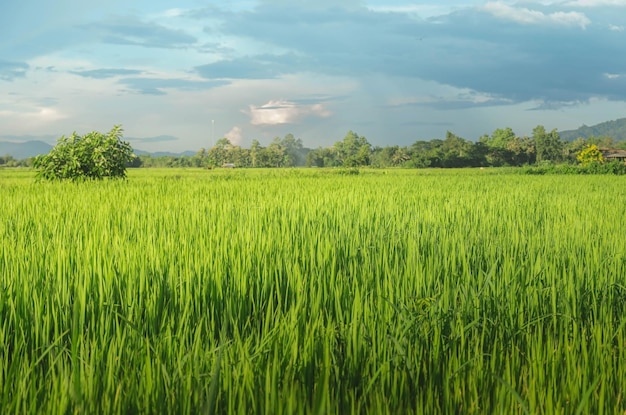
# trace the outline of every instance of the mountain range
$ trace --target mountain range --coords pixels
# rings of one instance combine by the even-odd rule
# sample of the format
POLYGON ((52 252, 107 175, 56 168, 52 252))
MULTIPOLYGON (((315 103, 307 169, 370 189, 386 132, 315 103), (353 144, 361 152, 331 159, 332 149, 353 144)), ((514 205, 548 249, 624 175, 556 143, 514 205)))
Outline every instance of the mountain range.
MULTIPOLYGON (((20 142, 0 141, 0 156, 5 156, 9 155, 18 160, 26 159, 35 156, 49 153, 53 146, 45 142, 38 140, 32 140, 30 141, 20 142)), ((170 156, 176 157, 185 156, 192 156, 196 153, 192 151, 186 151, 181 153, 165 152, 150 152, 134 149, 134 153, 137 155, 149 155, 153 157, 170 156)))
POLYGON ((559 131, 560 138, 566 141, 572 141, 580 137, 584 138, 588 138, 592 136, 597 137, 610 137, 617 141, 626 140, 626 118, 620 118, 620 119, 604 122, 591 126, 583 125, 575 130, 559 131))
POLYGON ((0 156, 5 156, 10 155, 15 159, 20 160, 42 154, 46 154, 54 147, 42 141, 38 141, 14 142, 0 141, 0 156))

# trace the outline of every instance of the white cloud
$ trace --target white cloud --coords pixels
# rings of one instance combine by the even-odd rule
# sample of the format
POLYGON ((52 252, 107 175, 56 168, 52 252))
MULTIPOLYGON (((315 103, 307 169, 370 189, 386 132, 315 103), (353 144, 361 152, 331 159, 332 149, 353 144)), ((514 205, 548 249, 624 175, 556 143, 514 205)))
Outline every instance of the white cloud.
POLYGON ((565 26, 579 26, 584 29, 591 23, 590 19, 584 14, 579 12, 556 12, 547 14, 540 11, 531 9, 514 7, 500 2, 489 2, 481 8, 494 16, 504 19, 513 21, 524 24, 557 24, 565 26))
POLYGON ((577 7, 592 7, 613 6, 626 6, 626 0, 574 0, 564 3, 568 6, 577 7))
POLYGON ((6 132, 10 132, 14 131, 19 132, 21 126, 28 125, 30 130, 28 131, 38 131, 37 128, 44 128, 58 121, 68 118, 68 116, 57 109, 46 107, 39 108, 34 108, 29 111, 0 110, 0 122, 3 126, 6 132))
POLYGON ((439 16, 448 13, 450 10, 450 6, 446 4, 416 5, 418 4, 405 4, 403 5, 373 5, 367 6, 368 9, 375 12, 379 12, 400 13, 418 15, 422 17, 426 17, 439 16))
POLYGON ((239 126, 234 126, 230 131, 225 134, 225 138, 229 140, 231 144, 236 145, 240 145, 242 140, 242 130, 239 126))
POLYGON ((248 113, 251 119, 250 122, 254 125, 267 125, 290 124, 306 116, 328 117, 332 114, 321 104, 301 105, 285 100, 279 100, 275 101, 271 101, 261 106, 250 105, 248 113))
POLYGON ((173 9, 169 9, 164 12, 163 11, 163 16, 171 18, 183 16, 185 12, 185 10, 178 8, 171 8, 173 9))
POLYGON ((624 30, 624 26, 620 25, 616 25, 610 24, 609 26, 609 30, 619 32, 623 32, 624 30))

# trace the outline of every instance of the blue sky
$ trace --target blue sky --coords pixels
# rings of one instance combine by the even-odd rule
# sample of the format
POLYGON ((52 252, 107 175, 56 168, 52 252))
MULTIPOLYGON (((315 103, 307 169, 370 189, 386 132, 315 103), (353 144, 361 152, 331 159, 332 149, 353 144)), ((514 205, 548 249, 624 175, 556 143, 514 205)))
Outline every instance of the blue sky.
POLYGON ((471 141, 498 128, 511 127, 519 135, 528 135, 536 125, 566 130, 626 116, 626 0, 501 1, 305 0, 165 1, 79 0, 7 0, 0 5, 0 140, 17 141, 40 139, 53 143, 63 134, 105 131, 120 123, 134 148, 151 151, 197 150, 224 136, 246 147, 254 138, 266 145, 274 137, 292 133, 310 147, 326 146, 342 139, 350 129, 377 145, 408 145, 420 139, 443 138, 448 130, 471 141))

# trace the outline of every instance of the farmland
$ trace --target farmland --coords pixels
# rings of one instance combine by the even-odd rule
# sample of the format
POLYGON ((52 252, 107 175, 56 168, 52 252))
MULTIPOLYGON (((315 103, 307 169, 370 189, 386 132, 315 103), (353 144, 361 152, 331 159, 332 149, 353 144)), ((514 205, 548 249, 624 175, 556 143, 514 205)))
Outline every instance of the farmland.
POLYGON ((360 170, 295 169, 277 170, 144 170, 130 170, 128 180, 72 183, 35 181, 33 171, 0 171, 0 413, 607 413, 623 413, 626 409, 623 382, 626 377, 626 183, 624 176, 523 176, 499 170, 360 170))

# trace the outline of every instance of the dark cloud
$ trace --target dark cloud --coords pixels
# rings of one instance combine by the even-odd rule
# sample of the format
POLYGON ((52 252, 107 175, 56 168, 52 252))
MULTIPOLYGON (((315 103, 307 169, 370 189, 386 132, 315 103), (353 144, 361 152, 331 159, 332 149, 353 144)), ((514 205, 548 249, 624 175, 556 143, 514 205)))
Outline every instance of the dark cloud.
MULTIPOLYGON (((175 30, 153 22, 145 21, 133 16, 111 17, 95 21, 81 17, 79 12, 74 14, 67 14, 72 18, 60 17, 55 13, 55 19, 29 21, 21 26, 13 28, 11 34, 0 41, 0 56, 11 56, 15 59, 25 60, 35 57, 62 50, 69 50, 84 45, 91 45, 91 51, 94 44, 102 44, 126 45, 150 48, 171 49, 183 49, 196 47, 197 39, 182 30, 175 30), (29 25, 28 29, 24 29, 24 25, 29 25), (77 23, 87 21, 89 23, 77 23)), ((40 13, 35 13, 36 19, 41 19, 40 13)))
POLYGON ((286 74, 299 72, 304 66, 303 59, 293 54, 277 55, 266 55, 251 56, 221 61, 196 67, 196 72, 203 77, 210 79, 272 79, 286 74))
POLYGON ((26 72, 29 68, 29 64, 22 62, 15 62, 0 60, 0 80, 11 81, 17 78, 25 76, 26 72))
POLYGON ((226 11, 223 9, 216 6, 209 6, 211 5, 201 8, 184 11, 181 16, 187 18, 201 20, 214 19, 223 19, 231 15, 231 13, 226 11))
POLYGON ((142 21, 134 17, 122 17, 81 26, 81 29, 89 32, 101 41, 105 43, 140 46, 152 48, 175 49, 187 48, 196 44, 197 39, 181 30, 173 30, 161 25, 155 23, 142 21))
POLYGON ((163 95, 167 93, 164 90, 170 89, 185 90, 204 90, 214 88, 221 86, 228 85, 228 81, 217 80, 207 81, 201 81, 182 79, 170 79, 148 78, 126 78, 119 81, 122 84, 128 87, 133 92, 141 94, 154 95, 163 95))
POLYGON ((426 126, 445 127, 451 127, 455 125, 454 123, 450 122, 440 122, 420 121, 409 121, 407 122, 403 122, 402 125, 409 126, 426 126))
POLYGON ((197 67, 198 73, 207 78, 274 78, 288 73, 311 72, 354 77, 371 74, 381 74, 390 78, 409 77, 429 80, 459 88, 466 88, 488 96, 489 100, 458 99, 453 102, 435 102, 434 107, 451 108, 507 104, 536 100, 547 102, 546 108, 562 103, 586 102, 595 96, 615 100, 626 100, 625 76, 611 77, 606 75, 623 73, 626 63, 623 47, 626 42, 626 31, 612 30, 615 26, 606 13, 595 9, 579 11, 532 3, 522 7, 504 6, 496 10, 483 7, 465 9, 429 20, 421 20, 403 13, 374 11, 355 5, 349 8, 330 5, 326 7, 306 8, 285 1, 264 1, 256 9, 232 14, 218 29, 223 35, 247 38, 289 51, 280 55, 263 55, 235 58, 197 67))
POLYGON ((70 73, 84 77, 99 79, 104 79, 116 77, 120 76, 133 75, 139 75, 143 73, 143 71, 130 69, 123 69, 105 68, 100 69, 75 71, 70 71, 70 73))
MULTIPOLYGON (((291 56, 297 56, 298 60, 292 60, 287 68, 284 64, 284 58, 273 63, 277 68, 273 71, 267 67, 266 72, 272 73, 309 71, 348 76, 372 73, 389 72, 415 72, 410 68, 399 68, 396 63, 413 66, 420 61, 413 51, 418 45, 420 36, 424 34, 424 22, 420 22, 401 14, 373 12, 364 8, 352 8, 348 9, 338 6, 320 7, 307 9, 290 3, 277 7, 276 2, 266 2, 252 12, 243 12, 233 15, 219 28, 224 34, 248 38, 291 51, 291 56)), ((243 64, 250 63, 250 73, 257 64, 254 59, 248 58, 243 64)), ((264 62, 272 63, 268 58, 264 55, 264 62)))
POLYGON ((295 104, 300 105, 313 105, 323 103, 342 101, 350 97, 343 95, 336 95, 338 96, 326 95, 314 94, 303 97, 292 99, 288 99, 295 104))
POLYGON ((197 46, 196 51, 203 53, 217 53, 227 55, 232 55, 235 51, 235 49, 228 47, 216 42, 206 42, 197 46))
POLYGON ((412 102, 399 105, 390 105, 386 108, 409 107, 415 107, 432 108, 442 110, 453 110, 471 108, 511 105, 515 103, 511 100, 486 96, 481 96, 473 93, 461 95, 458 99, 443 98, 445 97, 427 99, 422 102, 412 102))
MULTIPOLYGON (((433 42, 441 47, 428 49, 431 64, 424 67, 420 73, 423 77, 454 86, 469 88, 518 102, 535 99, 559 102, 585 101, 595 96, 601 96, 611 99, 626 99, 626 90, 604 76, 612 68, 622 68, 626 62, 623 54, 619 53, 623 43, 616 41, 616 34, 607 30, 602 25, 593 25, 585 30, 578 26, 562 26, 554 24, 525 24, 498 18, 476 9, 452 14, 439 20, 436 29, 448 28, 447 39, 443 33, 438 33, 433 42)), ((541 12, 543 16, 557 15, 555 9, 545 9, 541 12)))

